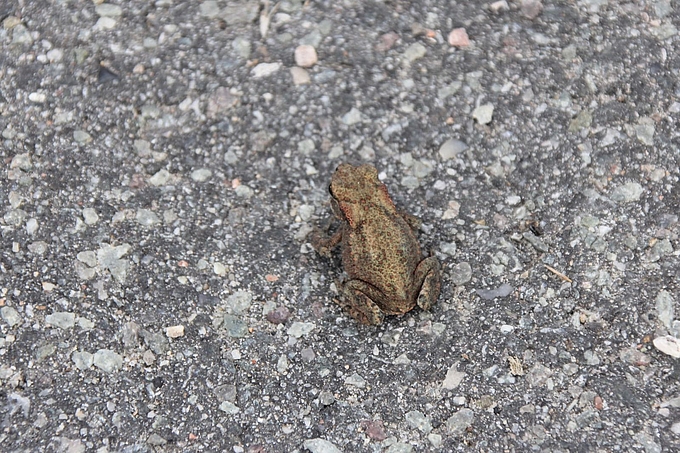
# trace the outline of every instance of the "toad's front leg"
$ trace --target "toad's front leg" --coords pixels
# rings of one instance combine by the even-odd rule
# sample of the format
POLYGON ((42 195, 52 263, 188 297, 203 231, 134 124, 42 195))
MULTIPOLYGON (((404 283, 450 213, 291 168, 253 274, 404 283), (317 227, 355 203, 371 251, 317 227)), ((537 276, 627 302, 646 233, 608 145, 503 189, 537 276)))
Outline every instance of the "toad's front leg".
POLYGON ((337 231, 334 235, 328 236, 319 230, 317 229, 312 232, 310 239, 312 245, 319 255, 326 257, 330 257, 330 252, 341 242, 342 238, 342 230, 337 231))

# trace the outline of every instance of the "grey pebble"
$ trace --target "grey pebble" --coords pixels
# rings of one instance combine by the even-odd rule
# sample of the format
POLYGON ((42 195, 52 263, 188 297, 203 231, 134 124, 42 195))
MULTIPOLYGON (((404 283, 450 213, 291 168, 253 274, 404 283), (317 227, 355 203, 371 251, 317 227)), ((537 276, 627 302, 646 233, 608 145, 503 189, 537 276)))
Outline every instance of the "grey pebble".
POLYGON ((311 139, 305 139, 297 143, 297 148, 300 153, 304 155, 310 155, 315 151, 316 147, 315 142, 311 139))
POLYGON ((228 297, 226 302, 227 308, 231 313, 236 314, 242 314, 248 311, 251 305, 253 297, 251 293, 246 291, 238 291, 228 297))
POLYGON ((334 71, 331 69, 325 69, 319 73, 314 75, 314 81, 317 83, 322 84, 332 82, 338 74, 334 71))
POLYGON ((76 321, 79 327, 84 330, 91 330, 95 327, 95 323, 92 321, 86 318, 80 317, 76 317, 76 321))
POLYGON ((357 373, 354 373, 346 378, 345 378, 344 382, 346 385, 353 386, 359 388, 365 388, 367 384, 367 381, 361 376, 357 373))
POLYGON ((303 447, 313 453, 342 453, 342 451, 332 443, 324 439, 318 438, 311 439, 304 440, 303 447))
POLYGON ((668 15, 672 11, 671 4, 671 0, 659 0, 654 3, 654 12, 658 18, 662 18, 668 15))
POLYGON ((408 126, 408 121, 403 121, 398 123, 392 124, 384 128, 381 134, 383 138, 387 143, 390 139, 393 134, 401 132, 404 128, 408 126))
POLYGON ((147 157, 151 155, 151 145, 150 141, 137 139, 136 141, 135 139, 133 145, 135 149, 140 157, 147 157))
POLYGON ((562 370, 566 375, 571 376, 572 376, 578 372, 579 368, 577 364, 572 363, 568 363, 563 365, 562 370))
POLYGON ((624 184, 615 188, 610 196, 612 200, 618 203, 627 203, 639 200, 644 191, 643 187, 639 183, 635 182, 624 184))
POLYGON ((14 414, 20 408, 24 417, 28 419, 30 411, 30 399, 21 395, 18 393, 10 393, 7 397, 7 405, 4 409, 10 414, 14 414))
POLYGON ((23 203, 25 200, 23 196, 22 196, 18 193, 14 191, 10 191, 8 198, 9 203, 10 201, 10 206, 12 209, 16 209, 20 207, 23 203))
POLYGON ((498 297, 502 298, 507 296, 512 293, 514 289, 510 284, 504 283, 499 287, 495 289, 490 290, 478 289, 475 290, 478 295, 483 299, 487 300, 491 300, 498 297))
POLYGON ((416 178, 421 179, 426 177, 434 171, 434 163, 429 161, 423 160, 415 160, 412 166, 411 171, 416 178))
POLYGON ((35 234, 38 230, 39 226, 37 219, 33 218, 30 218, 26 223, 26 230, 27 234, 31 235, 31 236, 35 234))
POLYGON ((237 396, 237 387, 233 384, 226 384, 215 387, 213 391, 219 402, 229 401, 234 402, 237 396))
POLYGON ((300 41, 300 45, 309 45, 317 49, 320 44, 323 38, 321 32, 318 30, 314 30, 308 34, 303 37, 300 41))
POLYGON ((523 238, 526 240, 537 250, 545 253, 549 252, 549 248, 542 239, 531 232, 527 232, 523 233, 523 238))
POLYGON ((620 139, 622 138, 622 134, 621 134, 617 131, 616 130, 611 128, 607 128, 606 134, 600 142, 600 145, 604 147, 604 146, 608 146, 614 143, 620 139))
POLYGON ((165 185, 169 181, 171 174, 167 169, 161 169, 152 176, 149 180, 150 184, 157 187, 165 185))
POLYGON ((464 433, 468 426, 472 425, 474 418, 474 412, 470 409, 464 408, 459 411, 447 419, 446 425, 448 432, 452 435, 459 435, 464 433))
POLYGON ((92 141, 92 136, 88 133, 82 130, 78 130, 74 131, 73 136, 75 141, 80 144, 84 144, 88 143, 92 141))
POLYGON ((230 415, 234 415, 239 413, 241 409, 232 402, 228 401, 224 401, 220 404, 219 409, 226 413, 230 415))
POLYGON ((20 226, 23 222, 28 213, 20 209, 12 209, 7 212, 3 217, 6 224, 13 226, 20 226))
POLYGON ((450 139, 443 143, 439 150, 439 154, 444 161, 455 158, 459 154, 467 149, 468 149, 468 145, 460 140, 454 139, 450 139))
POLYGON ((232 47, 236 53, 238 55, 242 58, 246 59, 250 56, 251 50, 251 45, 250 41, 245 38, 241 37, 237 37, 232 43, 232 47))
POLYGON ((331 405, 332 404, 336 401, 334 396, 333 393, 327 390, 325 390, 320 392, 319 396, 319 400, 322 405, 327 406, 331 405))
POLYGON ((592 409, 586 409, 581 413, 576 416, 575 420, 578 427, 582 429, 588 427, 596 428, 601 425, 601 420, 599 414, 596 410, 592 409))
POLYGON ((544 384, 547 380, 552 374, 552 370, 539 363, 536 363, 527 374, 526 379, 528 384, 532 387, 536 387, 544 384))
POLYGON ((254 0, 248 0, 244 2, 227 2, 225 8, 220 16, 225 20, 228 25, 245 24, 253 22, 257 16, 261 2, 254 0))
POLYGON ((200 4, 199 9, 200 14, 205 17, 212 18, 217 17, 220 13, 220 9, 218 5, 217 1, 211 0, 206 0, 200 4))
POLYGON ((276 369, 279 374, 283 374, 287 371, 289 366, 289 362, 287 356, 283 354, 282 353, 277 361, 277 365, 276 369))
POLYGON ((248 332, 248 326, 246 322, 240 318, 230 314, 226 314, 228 315, 224 315, 223 322, 223 326, 225 329, 228 336, 236 338, 241 338, 246 336, 248 332))
POLYGON ((18 311, 14 308, 10 306, 5 306, 0 309, 0 317, 11 327, 12 327, 20 323, 22 320, 21 316, 18 311))
POLYGON ((144 340, 145 345, 152 351, 158 355, 162 355, 166 353, 170 347, 168 338, 164 334, 156 332, 152 332, 147 330, 141 330, 141 334, 144 340))
POLYGON ((97 256, 93 251, 89 250, 86 250, 81 252, 76 255, 76 258, 82 263, 84 263, 91 267, 95 267, 97 264, 97 256))
POLYGON ((494 108, 493 104, 488 103, 479 106, 474 109, 472 113, 473 119, 477 120, 478 123, 483 125, 488 124, 492 121, 493 114, 494 108))
POLYGON ((315 210, 315 206, 307 204, 304 204, 298 207, 298 214, 302 220, 306 222, 307 221, 311 220, 314 214, 315 210))
POLYGON ((127 275, 127 271, 129 264, 127 260, 121 259, 128 252, 131 247, 129 244, 123 244, 113 247, 108 244, 104 244, 97 252, 97 259, 99 264, 103 269, 107 269, 118 283, 124 283, 127 275))
POLYGON ((138 223, 143 226, 150 227, 155 225, 161 222, 160 218, 158 216, 154 211, 146 209, 138 209, 135 218, 138 223))
POLYGON ((460 286, 470 281, 472 277, 472 269, 469 263, 463 262, 454 266, 451 270, 451 280, 456 286, 460 286))
POLYGON ((22 153, 14 156, 10 163, 10 168, 13 169, 18 168, 24 171, 30 171, 32 168, 32 162, 29 153, 22 153))
POLYGON ((193 181, 200 182, 204 182, 208 180, 212 177, 212 172, 210 169, 206 168, 202 168, 195 170, 191 173, 191 177, 193 181))
POLYGON ((657 313, 657 317, 661 324, 668 329, 671 329, 674 317, 674 308, 675 302, 672 296, 668 291, 662 290, 657 296, 655 302, 657 313))
POLYGON ((362 115, 360 111, 354 107, 348 112, 342 116, 341 121, 346 125, 350 126, 358 123, 362 121, 362 115))
POLYGON ((24 24, 19 24, 13 28, 12 43, 15 44, 32 44, 33 40, 30 33, 24 24))
POLYGON ((249 198, 254 194, 253 190, 248 186, 244 184, 240 184, 234 191, 236 195, 242 198, 248 199, 249 198))
POLYGON ((651 262, 656 262, 660 260, 664 256, 674 252, 674 250, 671 243, 669 239, 664 239, 656 242, 647 253, 647 259, 651 262))
POLYGON ((674 36, 678 34, 678 30, 672 23, 668 22, 661 25, 657 27, 651 29, 652 34, 659 40, 665 40, 674 36))
POLYGON ((585 358, 587 364, 593 366, 599 365, 601 361, 597 354, 591 350, 588 350, 584 352, 584 360, 585 358))
POLYGON ((462 82, 456 81, 439 89, 437 93, 438 98, 442 101, 458 92, 462 86, 462 82))
POLYGON ((91 208, 84 208, 82 212, 84 220, 87 225, 93 225, 97 223, 99 219, 99 217, 95 209, 91 208))
POLYGON ((52 355, 56 352, 56 345, 50 343, 37 348, 35 352, 35 359, 39 362, 48 357, 52 355))
POLYGON ((56 312, 46 316, 45 319, 46 324, 63 329, 69 329, 75 327, 75 314, 70 312, 56 312))
POLYGON ((300 351, 300 358, 305 362, 310 362, 314 360, 316 356, 314 351, 311 347, 309 348, 305 348, 300 351))
POLYGON ((167 440, 159 435, 155 433, 153 433, 147 438, 146 443, 153 446, 161 446, 167 444, 167 440))
POLYGON ((581 218, 581 225, 582 225, 588 228, 592 228, 596 226, 600 223, 600 219, 594 216, 590 215, 586 215, 581 218))
POLYGON ((320 32, 323 36, 326 36, 330 34, 332 28, 333 22, 329 19, 324 19, 319 23, 318 28, 320 32))
POLYGON ((171 224, 177 220, 178 218, 177 214, 171 209, 168 209, 163 212, 163 221, 167 224, 171 224))
POLYGON ((451 390, 457 388, 466 376, 466 372, 457 370, 459 363, 455 363, 450 366, 444 379, 442 382, 442 388, 444 389, 451 390))
POLYGON ((653 437, 649 434, 645 432, 640 432, 634 436, 634 439, 644 447, 645 453, 662 453, 662 449, 660 445, 656 442, 655 442, 653 437))
POLYGON ((410 64, 426 55, 427 51, 426 47, 421 44, 416 42, 412 44, 408 47, 404 53, 404 57, 406 62, 410 64))
POLYGON ((122 15, 122 8, 117 5, 109 3, 103 3, 95 6, 95 12, 101 17, 118 17, 122 15))
POLYGON ((96 276, 96 268, 90 267, 79 261, 74 262, 74 267, 77 277, 81 280, 90 280, 96 276))
POLYGON ((651 364, 651 356, 647 355, 633 347, 629 347, 621 350, 619 354, 619 358, 624 362, 632 365, 639 366, 645 366, 651 364))
POLYGON ((123 344, 126 349, 135 348, 139 346, 139 336, 142 330, 140 325, 134 322, 127 322, 123 327, 121 332, 122 340, 123 344))
POLYGON ((654 144, 655 125, 653 120, 649 118, 643 118, 640 120, 640 124, 634 126, 635 133, 639 141, 645 145, 650 146, 654 144))
POLYGON ((94 354, 84 351, 74 351, 72 355, 72 360, 77 368, 83 371, 89 369, 93 365, 94 361, 94 354))
POLYGON ((308 322, 295 322, 287 329, 287 334, 295 338, 300 338, 307 335, 313 331, 316 326, 314 323, 308 322))
POLYGON ((441 252, 447 255, 451 256, 455 255, 457 248, 456 243, 454 242, 450 242, 448 243, 444 243, 440 244, 440 248, 441 252))
POLYGON ((122 356, 111 350, 107 349, 99 349, 94 355, 93 362, 95 366, 99 368, 103 371, 109 373, 116 371, 122 368, 123 362, 122 356))
POLYGON ((573 119, 572 119, 568 128, 569 132, 577 132, 582 129, 590 127, 592 123, 592 114, 588 109, 584 109, 573 119))
POLYGON ((419 187, 420 185, 420 180, 415 176, 409 175, 404 177, 400 180, 400 184, 406 188, 411 189, 415 189, 419 187))
POLYGON ((418 411, 411 411, 405 414, 405 418, 406 420, 412 428, 417 429, 426 434, 432 431, 432 426, 429 418, 422 413, 418 411))
POLYGON ((413 451, 413 446, 410 444, 403 442, 396 442, 391 445, 385 451, 385 453, 412 453, 413 451))

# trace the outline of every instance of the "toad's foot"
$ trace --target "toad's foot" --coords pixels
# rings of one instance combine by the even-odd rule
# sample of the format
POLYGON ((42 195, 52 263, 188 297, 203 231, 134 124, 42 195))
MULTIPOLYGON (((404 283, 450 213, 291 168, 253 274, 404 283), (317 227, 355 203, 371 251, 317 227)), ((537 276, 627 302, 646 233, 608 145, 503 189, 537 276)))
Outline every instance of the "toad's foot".
POLYGON ((369 325, 378 325, 382 323, 385 315, 378 305, 371 299, 371 295, 375 296, 380 290, 367 283, 360 280, 349 280, 342 287, 342 299, 339 303, 350 315, 362 324, 369 325))
POLYGON ((437 300, 440 293, 441 285, 441 266, 438 260, 435 256, 431 256, 422 260, 418 265, 414 273, 414 281, 420 283, 420 289, 417 298, 417 305, 424 310, 428 310, 437 300))

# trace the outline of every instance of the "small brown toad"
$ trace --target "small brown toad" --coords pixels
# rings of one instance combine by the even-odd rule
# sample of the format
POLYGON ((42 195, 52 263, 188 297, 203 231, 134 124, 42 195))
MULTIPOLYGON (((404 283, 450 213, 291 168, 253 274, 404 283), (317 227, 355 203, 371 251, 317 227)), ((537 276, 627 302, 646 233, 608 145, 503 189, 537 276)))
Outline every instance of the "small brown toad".
POLYGON ((319 233, 312 236, 312 244, 320 254, 327 255, 336 245, 341 244, 343 268, 350 278, 341 287, 341 303, 356 320, 363 324, 381 324, 385 314, 397 315, 409 312, 416 304, 426 311, 438 299, 441 283, 440 264, 435 255, 423 258, 414 232, 420 222, 414 217, 398 211, 390 197, 386 187, 378 178, 377 170, 371 165, 353 166, 349 164, 340 164, 333 175, 329 187, 332 211, 342 223, 340 229, 332 237, 322 237, 319 233))

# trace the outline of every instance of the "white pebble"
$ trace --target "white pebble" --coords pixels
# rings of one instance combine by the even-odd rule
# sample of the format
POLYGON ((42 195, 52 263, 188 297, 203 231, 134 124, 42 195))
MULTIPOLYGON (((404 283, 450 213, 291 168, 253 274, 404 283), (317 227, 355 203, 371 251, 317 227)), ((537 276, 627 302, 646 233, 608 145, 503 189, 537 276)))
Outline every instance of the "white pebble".
POLYGON ((27 234, 32 235, 38 230, 39 226, 37 219, 33 218, 32 218, 28 220, 26 224, 26 228, 27 234))
POLYGON ((166 328, 166 335, 170 338, 178 338, 184 336, 184 326, 182 325, 178 325, 176 326, 171 326, 166 328))
POLYGON ((278 71, 281 67, 281 63, 261 63, 254 67, 251 72, 254 78, 259 78, 271 75, 278 71))
POLYGON ((29 99, 31 102, 38 103, 43 103, 45 102, 47 98, 45 94, 43 93, 34 92, 29 94, 29 99))

